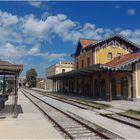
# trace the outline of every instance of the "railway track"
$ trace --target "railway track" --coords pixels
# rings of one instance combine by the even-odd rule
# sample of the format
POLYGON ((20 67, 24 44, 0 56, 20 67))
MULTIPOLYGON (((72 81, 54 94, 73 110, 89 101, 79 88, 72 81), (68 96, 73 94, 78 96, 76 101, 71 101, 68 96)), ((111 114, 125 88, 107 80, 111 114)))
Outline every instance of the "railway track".
POLYGON ((102 109, 96 106, 92 106, 88 104, 81 102, 77 100, 69 99, 65 99, 54 95, 50 95, 46 94, 42 91, 34 90, 35 89, 31 90, 37 93, 39 93, 43 95, 54 99, 57 100, 61 101, 68 104, 73 105, 82 109, 91 109, 89 110, 98 109, 102 109))
MULTIPOLYGON (((138 129, 140 129, 140 119, 137 119, 127 115, 123 115, 119 113, 117 113, 110 111, 110 114, 106 114, 100 113, 99 114, 107 118, 109 118, 122 123, 125 124, 129 125, 130 126, 134 127, 138 129)), ((78 107, 84 109, 92 109, 94 112, 95 110, 94 111, 93 106, 91 108, 90 105, 87 105, 87 106, 77 101, 76 103, 76 101, 68 100, 61 99, 58 97, 52 96, 54 95, 50 96, 52 95, 47 95, 43 93, 40 91, 36 91, 34 92, 38 92, 44 95, 45 96, 47 96, 54 99, 70 104, 78 107)), ((94 108, 97 109, 99 108, 94 108)))
POLYGON ((112 114, 101 114, 101 115, 106 117, 117 121, 131 126, 136 128, 140 129, 140 120, 133 119, 128 116, 124 116, 120 114, 114 113, 112 114))
POLYGON ((114 139, 119 138, 117 139, 121 139, 123 138, 119 136, 100 127, 96 125, 92 124, 90 123, 92 122, 87 122, 87 121, 80 118, 77 118, 76 116, 65 111, 60 110, 57 108, 45 102, 39 98, 24 90, 21 90, 23 94, 35 104, 40 110, 44 112, 44 114, 48 116, 61 130, 63 132, 71 139, 114 139))
POLYGON ((62 99, 62 98, 51 95, 47 95, 41 92, 34 90, 32 91, 36 91, 34 92, 39 93, 43 95, 51 98, 65 103, 76 106, 77 107, 83 109, 89 109, 89 106, 85 106, 85 105, 77 101, 78 102, 71 100, 66 99, 68 100, 66 100, 62 99))

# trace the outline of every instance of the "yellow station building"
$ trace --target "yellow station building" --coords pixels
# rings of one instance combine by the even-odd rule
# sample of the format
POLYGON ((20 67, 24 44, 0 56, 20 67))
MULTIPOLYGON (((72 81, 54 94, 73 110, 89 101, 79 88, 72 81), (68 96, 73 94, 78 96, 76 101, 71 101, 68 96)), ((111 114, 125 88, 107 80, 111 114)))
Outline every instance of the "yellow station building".
POLYGON ((53 80, 53 92, 61 92, 77 94, 84 96, 89 96, 95 99, 111 100, 120 99, 135 99, 140 98, 140 47, 136 44, 124 37, 119 34, 113 34, 107 38, 99 41, 98 40, 84 39, 80 39, 77 45, 76 51, 73 55, 75 60, 75 69, 71 71, 47 77, 53 80))

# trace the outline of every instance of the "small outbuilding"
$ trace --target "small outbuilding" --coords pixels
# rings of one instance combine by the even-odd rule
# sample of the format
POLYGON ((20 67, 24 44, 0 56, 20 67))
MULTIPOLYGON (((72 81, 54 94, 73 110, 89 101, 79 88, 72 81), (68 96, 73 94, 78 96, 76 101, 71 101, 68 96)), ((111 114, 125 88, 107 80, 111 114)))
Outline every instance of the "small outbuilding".
POLYGON ((8 100, 9 96, 12 96, 13 100, 13 111, 15 117, 17 113, 16 109, 17 111, 17 107, 18 93, 18 78, 23 69, 23 65, 17 64, 13 64, 7 61, 0 60, 0 110, 2 110, 5 106, 5 102, 8 100))

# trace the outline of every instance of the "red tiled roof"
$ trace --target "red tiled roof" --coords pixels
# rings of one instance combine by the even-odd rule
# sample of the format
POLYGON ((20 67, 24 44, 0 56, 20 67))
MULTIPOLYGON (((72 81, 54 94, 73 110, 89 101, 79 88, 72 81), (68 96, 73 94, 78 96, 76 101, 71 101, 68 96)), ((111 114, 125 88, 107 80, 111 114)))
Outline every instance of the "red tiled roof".
POLYGON ((105 64, 111 67, 117 67, 122 65, 126 63, 134 60, 138 58, 140 58, 140 51, 139 53, 135 53, 123 55, 115 58, 111 61, 105 64))
POLYGON ((80 39, 80 42, 83 48, 87 47, 88 45, 93 44, 97 42, 96 40, 84 39, 80 39))

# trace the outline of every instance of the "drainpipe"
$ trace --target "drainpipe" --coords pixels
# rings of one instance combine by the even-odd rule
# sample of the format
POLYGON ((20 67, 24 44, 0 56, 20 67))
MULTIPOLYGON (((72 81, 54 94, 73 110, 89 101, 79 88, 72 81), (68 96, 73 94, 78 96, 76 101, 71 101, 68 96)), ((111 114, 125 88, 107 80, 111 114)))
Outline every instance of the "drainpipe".
POLYGON ((14 116, 12 117, 16 118, 18 114, 17 113, 17 109, 18 95, 18 90, 17 86, 18 82, 17 84, 18 77, 16 73, 15 78, 15 96, 14 109, 14 116))

